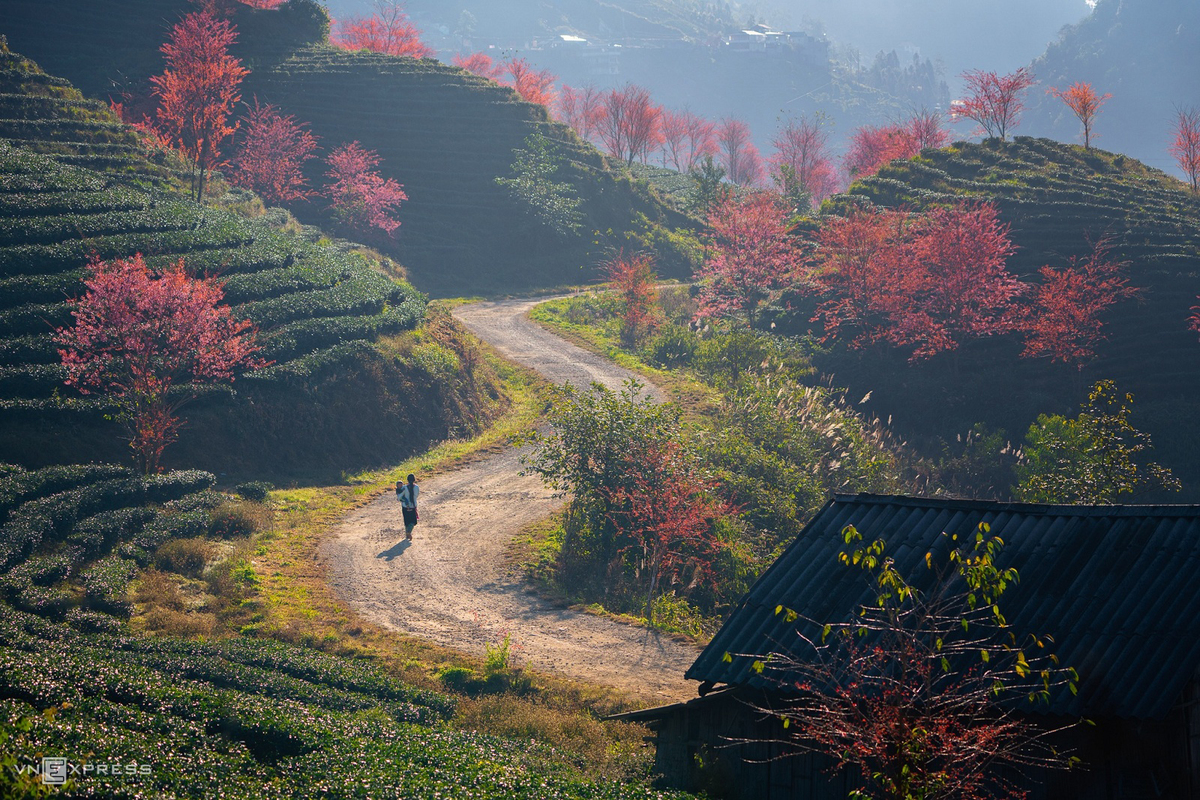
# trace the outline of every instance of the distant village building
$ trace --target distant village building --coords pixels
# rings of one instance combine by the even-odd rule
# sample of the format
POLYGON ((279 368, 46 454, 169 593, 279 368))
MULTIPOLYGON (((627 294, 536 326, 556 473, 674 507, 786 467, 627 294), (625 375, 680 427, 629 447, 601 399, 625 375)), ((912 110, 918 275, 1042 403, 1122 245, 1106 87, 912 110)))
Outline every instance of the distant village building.
POLYGON ((721 44, 721 48, 724 52, 733 54, 754 53, 768 54, 811 67, 825 67, 829 61, 829 42, 823 38, 818 38, 801 31, 776 31, 762 24, 753 29, 738 31, 725 37, 721 44))
POLYGON ((700 682, 700 696, 688 702, 620 715, 652 726, 658 739, 657 768, 666 784, 744 800, 843 800, 857 784, 851 775, 830 772, 830 761, 814 755, 795 756, 778 720, 754 711, 784 700, 772 683, 751 669, 751 658, 725 654, 803 653, 792 625, 774 611, 780 604, 811 620, 842 621, 871 599, 871 589, 838 562, 844 526, 854 525, 867 541, 882 538, 899 571, 920 590, 926 555, 946 533, 971 534, 982 521, 1006 543, 998 565, 1017 568, 1021 579, 1001 597, 1001 607, 1016 632, 1053 635, 1056 656, 1080 673, 1078 696, 1060 688, 1031 718, 1093 720, 1097 725, 1074 727, 1066 743, 1083 761, 1084 769, 1033 776, 1033 800, 1131 800, 1135 798, 1200 799, 1200 506, 1056 506, 860 495, 836 497, 815 516, 781 557, 763 574, 685 676, 700 682))

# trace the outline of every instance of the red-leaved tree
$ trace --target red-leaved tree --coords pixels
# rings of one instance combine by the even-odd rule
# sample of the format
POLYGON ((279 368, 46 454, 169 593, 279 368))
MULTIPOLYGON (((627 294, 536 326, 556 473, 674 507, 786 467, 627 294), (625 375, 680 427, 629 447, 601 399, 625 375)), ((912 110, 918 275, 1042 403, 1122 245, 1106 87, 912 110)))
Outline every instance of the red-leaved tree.
POLYGON ((704 158, 715 154, 714 127, 710 122, 687 110, 680 112, 664 109, 660 118, 661 146, 663 165, 685 173, 690 171, 704 158))
POLYGON ((363 149, 357 140, 332 151, 326 161, 328 182, 326 191, 334 217, 342 224, 362 232, 377 229, 390 236, 401 224, 391 214, 408 198, 401 185, 393 179, 384 179, 375 168, 381 163, 376 151, 363 149))
POLYGON ((1023 92, 1035 83, 1034 76, 1027 68, 1022 67, 1009 75, 999 76, 994 72, 972 70, 961 74, 965 84, 966 97, 952 104, 952 120, 965 119, 973 120, 987 136, 1005 140, 1008 132, 1017 125, 1024 107, 1022 97, 1023 92))
POLYGON ((650 151, 656 147, 660 139, 660 127, 661 107, 653 102, 647 90, 631 83, 620 89, 612 89, 603 97, 598 125, 598 134, 604 146, 610 154, 625 161, 630 166, 636 158, 645 161, 650 151))
POLYGON ((717 125, 714 132, 714 138, 717 145, 719 163, 725 168, 728 180, 740 186, 755 186, 762 180, 763 174, 762 162, 758 149, 753 143, 750 128, 744 121, 734 118, 723 118, 717 125))
POLYGON ((436 52, 421 41, 421 33, 409 19, 402 4, 391 0, 374 0, 374 13, 367 17, 354 17, 343 20, 335 20, 330 37, 331 44, 349 50, 368 50, 383 54, 416 58, 432 57, 436 52))
POLYGON ((592 84, 576 89, 564 84, 557 99, 556 110, 556 118, 561 122, 573 128, 582 139, 590 141, 597 133, 603 110, 601 105, 603 93, 592 84))
POLYGON ((797 268, 798 254, 787 220, 788 210, 783 207, 776 195, 760 192, 740 198, 728 193, 714 206, 708 217, 710 253, 708 260, 696 272, 700 285, 697 316, 701 318, 744 316, 747 324, 753 326, 759 305, 774 293, 788 285, 797 268))
POLYGON ((452 64, 468 71, 478 76, 497 81, 501 73, 501 68, 495 64, 492 58, 483 52, 476 52, 466 56, 458 54, 452 57, 452 64))
POLYGON ((1175 130, 1175 137, 1170 149, 1177 162, 1189 181, 1193 192, 1200 192, 1200 110, 1193 108, 1178 109, 1175 130))
POLYGON ((655 277, 652 258, 646 254, 628 255, 622 251, 603 265, 609 288, 617 294, 621 305, 621 341, 627 346, 636 346, 643 337, 654 329, 656 320, 654 315, 655 277))
MULTIPOLYGON (((1188 320, 1188 329, 1198 332, 1200 332, 1200 305, 1191 307, 1192 314, 1188 320)), ((1200 295, 1196 298, 1200 301, 1200 295)))
POLYGON ((248 71, 227 50, 236 41, 236 30, 230 22, 206 12, 188 14, 173 28, 169 40, 160 47, 167 64, 164 74, 150 78, 159 101, 157 113, 158 127, 187 158, 192 166, 192 195, 197 201, 202 200, 207 173, 220 163, 219 145, 236 129, 228 123, 233 107, 240 99, 239 86, 248 71))
POLYGON ((646 599, 645 614, 648 623, 653 626, 653 601, 665 585, 688 589, 695 588, 711 576, 714 557, 723 545, 715 533, 713 520, 729 512, 724 503, 710 494, 710 486, 697 472, 677 442, 669 440, 646 448, 640 453, 633 476, 609 495, 610 517, 621 543, 618 551, 627 557, 634 556, 640 562, 638 572, 645 582, 646 599))
POLYGON ((318 140, 290 115, 282 115, 277 107, 270 105, 258 105, 257 100, 245 119, 230 178, 234 184, 254 190, 269 203, 281 203, 310 196, 302 170, 303 164, 313 156, 318 140))
POLYGON ((68 372, 67 383, 85 393, 98 392, 111 396, 118 406, 117 420, 126 428, 138 465, 147 473, 157 471, 163 450, 175 439, 181 422, 176 415, 180 407, 197 395, 186 384, 232 381, 238 371, 266 365, 255 357, 254 328, 248 321, 234 319, 228 306, 220 305, 224 295, 218 282, 188 277, 181 260, 160 275, 147 267, 140 253, 131 258, 89 263, 85 295, 75 301, 75 326, 56 330, 55 340, 64 348, 58 351, 68 372))
POLYGON ((1085 258, 1072 257, 1066 267, 1057 269, 1047 266, 1041 267, 1042 283, 1034 289, 1022 324, 1026 337, 1025 357, 1048 357, 1052 360, 1074 364, 1079 370, 1095 356, 1095 348, 1103 339, 1101 314, 1119 300, 1134 296, 1137 292, 1123 275, 1125 263, 1111 257, 1112 242, 1107 237, 1093 244, 1090 254, 1085 258))
POLYGON ((545 69, 540 70, 532 66, 526 59, 513 57, 503 62, 500 68, 501 74, 500 82, 512 87, 523 100, 549 107, 554 103, 553 85, 557 77, 545 69))
POLYGON ((1013 630, 1000 609, 1001 596, 1018 580, 1017 570, 996 565, 1004 543, 981 524, 976 535, 945 536, 951 550, 939 544, 924 557, 929 575, 901 575, 881 539, 863 546, 860 533, 849 525, 842 533, 848 546, 839 556, 839 562, 860 575, 846 576, 847 585, 865 584, 873 596, 857 607, 844 609, 827 619, 813 619, 782 604, 774 608, 774 616, 796 624, 779 645, 785 652, 725 655, 755 658, 749 665, 776 689, 779 700, 757 710, 784 721, 793 752, 821 752, 859 784, 848 796, 863 800, 986 800, 1024 797, 1022 775, 1045 769, 1068 769, 1078 761, 1056 748, 1055 736, 1079 723, 1059 717, 1050 725, 1037 724, 1029 712, 1046 707, 1054 693, 1077 692, 1078 674, 1050 653, 1051 636, 1013 630))
POLYGON ((1086 149, 1090 149, 1090 140, 1095 117, 1104 103, 1111 98, 1112 94, 1099 95, 1095 92, 1090 83, 1076 82, 1066 90, 1060 90, 1054 87, 1048 88, 1047 93, 1063 101, 1082 123, 1086 149))
POLYGON ((898 345, 914 347, 913 360, 925 359, 941 352, 957 349, 965 340, 1009 332, 1013 327, 1014 302, 1026 287, 1006 269, 1006 259, 1014 250, 1010 235, 1010 226, 1000 222, 998 209, 991 203, 964 203, 953 207, 935 209, 919 217, 913 224, 910 269, 913 274, 906 301, 895 310, 889 338, 898 345))
POLYGON ((853 208, 845 217, 831 216, 825 219, 816 236, 816 246, 808 266, 809 278, 824 297, 811 321, 822 321, 826 339, 849 339, 853 348, 888 339, 894 314, 907 302, 915 275, 909 268, 911 257, 907 231, 909 215, 902 212, 853 208))
POLYGON ((802 115, 799 119, 788 119, 772 141, 776 151, 771 160, 774 173, 778 176, 784 166, 790 169, 799 189, 809 197, 810 205, 814 207, 837 190, 837 175, 827 149, 829 132, 820 116, 812 119, 802 115))
POLYGON ((862 126, 851 135, 850 144, 843 162, 845 170, 851 181, 871 176, 878 172, 881 167, 894 160, 910 158, 916 155, 921 149, 912 131, 907 125, 891 124, 882 126, 862 126))

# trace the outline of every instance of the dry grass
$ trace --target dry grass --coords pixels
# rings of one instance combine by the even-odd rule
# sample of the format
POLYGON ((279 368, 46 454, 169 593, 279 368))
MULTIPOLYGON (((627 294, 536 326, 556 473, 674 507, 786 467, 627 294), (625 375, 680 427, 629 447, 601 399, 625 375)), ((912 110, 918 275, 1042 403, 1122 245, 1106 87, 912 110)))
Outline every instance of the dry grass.
POLYGON ((155 564, 160 569, 196 579, 202 574, 208 562, 213 556, 215 551, 212 543, 202 536, 168 541, 160 546, 155 552, 155 564))

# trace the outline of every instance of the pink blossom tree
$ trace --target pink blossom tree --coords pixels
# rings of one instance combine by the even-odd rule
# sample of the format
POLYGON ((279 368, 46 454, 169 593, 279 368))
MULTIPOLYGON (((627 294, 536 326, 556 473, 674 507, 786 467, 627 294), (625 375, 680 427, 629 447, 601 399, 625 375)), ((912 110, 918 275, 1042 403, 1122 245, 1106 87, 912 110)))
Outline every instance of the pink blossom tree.
POLYGON ((1086 258, 1071 257, 1067 266, 1060 269, 1045 266, 1041 268, 1042 283, 1033 290, 1031 301, 1022 325, 1027 336, 1023 357, 1048 357, 1052 360, 1074 364, 1079 370, 1095 356, 1095 347, 1104 339, 1102 314, 1119 300, 1133 296, 1138 292, 1123 275, 1124 263, 1111 257, 1111 240, 1102 239, 1095 243, 1086 258))
POLYGON ((1017 125, 1024 107, 1022 97, 1023 92, 1035 83, 1034 76, 1027 68, 1023 67, 1010 74, 1001 76, 994 72, 975 70, 964 72, 961 76, 965 82, 966 96, 952 104, 952 120, 965 119, 975 121, 986 136, 1005 140, 1008 132, 1017 125))
POLYGON ((197 394, 186 386, 195 382, 230 382, 238 371, 266 365, 255 357, 254 329, 250 322, 234 318, 228 306, 220 305, 224 295, 218 282, 191 278, 179 261, 161 274, 150 270, 139 253, 132 258, 92 262, 88 265, 84 296, 75 301, 75 326, 55 330, 59 353, 68 372, 67 382, 84 393, 101 392, 113 398, 118 406, 117 420, 126 428, 138 465, 147 473, 157 471, 163 451, 176 437, 181 424, 176 412, 197 394))
POLYGON ((376 151, 363 149, 358 141, 336 148, 328 157, 326 175, 329 179, 326 191, 335 218, 344 225, 362 231, 377 229, 388 235, 394 234, 401 223, 391 215, 408 198, 401 184, 392 179, 383 179, 375 168, 381 163, 376 151))
POLYGON ((776 195, 759 192, 740 198, 727 193, 713 208, 708 218, 710 257, 696 273, 701 286, 698 301, 700 318, 717 318, 744 315, 747 325, 753 325, 759 306, 774 293, 787 286, 797 267, 798 253, 787 220, 787 213, 776 195))
POLYGON ((277 107, 270 105, 260 106, 257 102, 247 115, 230 176, 231 182, 259 193, 267 202, 276 204, 309 196, 302 170, 303 163, 313 158, 317 139, 290 115, 282 115, 277 107))

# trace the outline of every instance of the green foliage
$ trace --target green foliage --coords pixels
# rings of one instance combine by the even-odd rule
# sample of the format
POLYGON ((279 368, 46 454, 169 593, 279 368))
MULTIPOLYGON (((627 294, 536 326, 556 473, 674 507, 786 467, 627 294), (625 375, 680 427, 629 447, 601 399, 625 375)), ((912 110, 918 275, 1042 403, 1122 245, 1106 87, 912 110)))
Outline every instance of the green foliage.
POLYGON ((690 210, 702 217, 707 217, 710 212, 730 190, 723 182, 726 172, 725 168, 716 163, 710 154, 696 167, 691 170, 689 174, 695 183, 690 200, 690 210))
POLYGON ((253 502, 264 503, 268 500, 270 491, 274 488, 271 483, 263 481, 251 481, 239 484, 235 488, 235 492, 244 499, 253 502))
POLYGON ((1018 485, 1013 489, 1017 499, 1027 502, 1084 503, 1103 504, 1112 502, 1119 496, 1157 490, 1179 490, 1179 483, 1168 469, 1154 462, 1139 464, 1139 454, 1151 448, 1149 435, 1133 427, 1129 420, 1133 398, 1131 394, 1121 394, 1111 380, 1096 382, 1075 420, 1041 414, 1028 431, 1023 448, 1025 460, 1016 467, 1018 485))
POLYGON ((661 327, 647 344, 645 350, 648 360, 657 366, 672 369, 691 365, 696 355, 700 345, 698 337, 690 329, 679 325, 669 324, 661 327))
POLYGON ((582 226, 584 218, 579 209, 581 202, 571 184, 553 179, 562 171, 562 157, 556 151, 554 143, 541 133, 535 133, 525 138, 525 147, 514 150, 515 159, 511 168, 512 178, 496 177, 496 183, 504 188, 523 205, 527 213, 549 229, 561 239, 575 235, 582 226))

